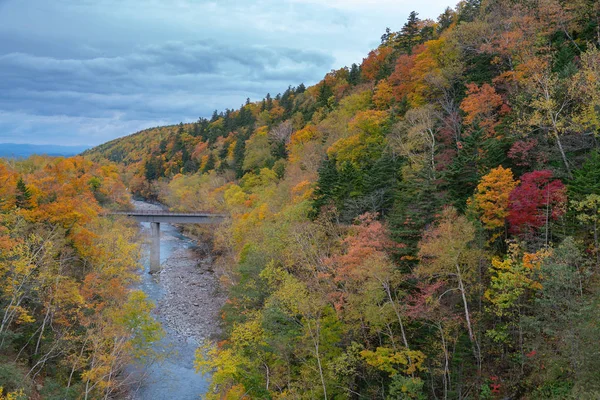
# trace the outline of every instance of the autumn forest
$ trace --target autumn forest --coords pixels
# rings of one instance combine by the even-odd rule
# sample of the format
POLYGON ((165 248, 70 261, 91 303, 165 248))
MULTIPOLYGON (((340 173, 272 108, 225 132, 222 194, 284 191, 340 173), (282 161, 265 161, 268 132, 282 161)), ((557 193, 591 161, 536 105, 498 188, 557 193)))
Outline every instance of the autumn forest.
POLYGON ((186 226, 191 235, 210 244, 226 304, 220 311, 222 337, 202 343, 194 356, 197 373, 211 375, 207 399, 600 399, 600 3, 593 0, 464 0, 432 21, 411 13, 400 31, 384 30, 380 43, 360 63, 329 72, 316 86, 291 86, 281 93, 189 123, 150 129, 103 144, 73 158, 34 157, 0 162, 0 399, 121 399, 129 384, 126 366, 135 359, 153 357, 152 344, 161 338, 162 329, 152 316, 152 303, 133 286, 138 279, 140 251, 134 222, 105 215, 107 210, 126 209, 133 197, 159 202, 177 212, 200 210, 230 215, 219 227, 186 226))

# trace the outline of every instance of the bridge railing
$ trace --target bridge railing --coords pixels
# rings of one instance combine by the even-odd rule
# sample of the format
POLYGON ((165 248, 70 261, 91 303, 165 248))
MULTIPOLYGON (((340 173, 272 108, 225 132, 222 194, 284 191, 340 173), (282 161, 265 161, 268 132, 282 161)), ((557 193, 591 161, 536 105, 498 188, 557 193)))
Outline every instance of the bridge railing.
POLYGON ((108 211, 102 214, 107 215, 122 215, 131 216, 135 215, 140 216, 180 216, 184 217, 188 216, 207 217, 220 217, 224 218, 229 216, 225 214, 216 214, 202 211, 184 212, 177 212, 165 210, 132 210, 130 211, 108 211))

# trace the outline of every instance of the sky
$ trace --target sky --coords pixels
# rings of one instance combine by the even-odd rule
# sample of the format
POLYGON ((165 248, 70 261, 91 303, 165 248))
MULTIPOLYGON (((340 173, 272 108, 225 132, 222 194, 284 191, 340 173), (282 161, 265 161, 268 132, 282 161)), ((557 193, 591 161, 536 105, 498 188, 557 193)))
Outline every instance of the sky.
POLYGON ((442 0, 237 0, 0 0, 0 142, 73 145, 96 145, 149 127, 195 121, 200 117, 210 117, 214 109, 237 108, 248 98, 255 102, 270 93, 274 96, 291 86, 316 84, 330 70, 361 62, 368 52, 379 44, 379 39, 386 27, 399 31, 411 10, 416 10, 421 18, 437 18, 452 1, 442 0))

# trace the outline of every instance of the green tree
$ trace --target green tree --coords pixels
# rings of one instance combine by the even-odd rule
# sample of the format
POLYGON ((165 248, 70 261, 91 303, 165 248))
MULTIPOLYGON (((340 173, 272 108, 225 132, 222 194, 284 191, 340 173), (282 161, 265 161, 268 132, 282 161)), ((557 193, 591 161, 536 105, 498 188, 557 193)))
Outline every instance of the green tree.
POLYGON ((25 209, 30 209, 32 206, 31 201, 32 195, 30 190, 25 183, 22 177, 19 177, 16 186, 17 191, 16 194, 16 203, 17 207, 25 209))

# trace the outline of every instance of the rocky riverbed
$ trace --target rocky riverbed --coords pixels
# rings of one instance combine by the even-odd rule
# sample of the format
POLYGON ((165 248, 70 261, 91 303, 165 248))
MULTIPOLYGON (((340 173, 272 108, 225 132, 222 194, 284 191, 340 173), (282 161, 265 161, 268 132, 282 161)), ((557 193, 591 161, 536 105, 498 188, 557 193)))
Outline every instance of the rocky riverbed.
POLYGON ((206 246, 200 245, 196 249, 181 248, 174 251, 163 265, 158 278, 165 292, 164 296, 158 301, 155 313, 164 325, 174 332, 178 338, 186 340, 192 339, 199 342, 205 339, 214 337, 218 332, 218 323, 219 311, 225 301, 219 293, 217 280, 212 269, 212 259, 206 246))
MULTIPOLYGON (((135 366, 143 377, 139 386, 132 391, 132 399, 144 400, 149 399, 201 399, 208 387, 208 378, 195 373, 193 366, 195 349, 205 340, 217 337, 219 333, 219 311, 226 299, 219 289, 218 280, 212 269, 213 259, 206 244, 198 243, 182 234, 178 228, 169 224, 161 224, 161 272, 149 275, 149 246, 150 232, 148 224, 142 224, 141 235, 145 243, 143 261, 145 269, 142 273, 140 287, 156 305, 153 313, 157 320, 162 324, 166 334, 164 339, 156 346, 156 350, 165 354, 164 360, 148 365, 135 366)), ((158 210, 160 206, 135 200, 134 207, 138 210, 158 210)))

